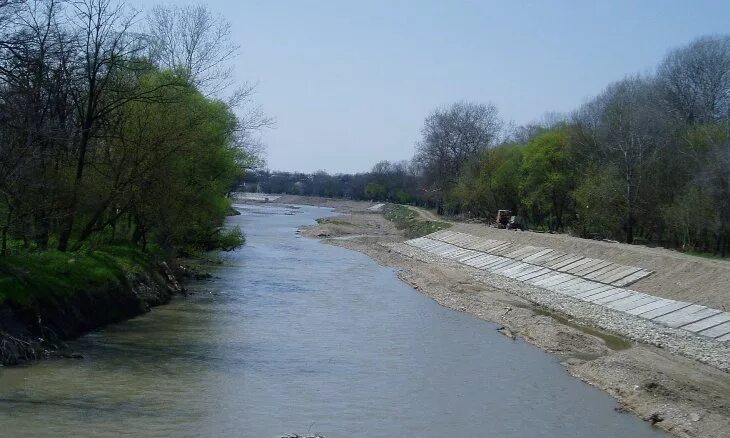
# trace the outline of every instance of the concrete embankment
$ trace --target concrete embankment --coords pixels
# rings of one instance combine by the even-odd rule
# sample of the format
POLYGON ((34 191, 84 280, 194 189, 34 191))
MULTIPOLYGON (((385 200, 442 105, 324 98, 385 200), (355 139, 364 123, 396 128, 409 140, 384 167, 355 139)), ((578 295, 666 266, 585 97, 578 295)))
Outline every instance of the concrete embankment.
POLYGON ((167 303, 174 294, 182 293, 183 289, 166 263, 159 263, 145 272, 129 274, 124 281, 103 290, 95 290, 78 293, 63 300, 52 300, 23 305, 11 302, 0 303, 0 364, 11 365, 53 356, 70 356, 64 349, 63 342, 105 325, 125 320, 149 311, 151 307, 167 303))

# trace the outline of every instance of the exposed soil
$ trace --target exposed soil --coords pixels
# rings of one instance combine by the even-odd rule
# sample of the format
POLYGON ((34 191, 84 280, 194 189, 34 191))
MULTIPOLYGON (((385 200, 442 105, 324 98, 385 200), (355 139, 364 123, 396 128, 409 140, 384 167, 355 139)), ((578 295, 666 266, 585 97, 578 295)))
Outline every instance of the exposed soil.
POLYGON ((52 357, 81 358, 78 354, 66 351, 65 341, 75 338, 87 332, 106 325, 122 321, 149 311, 151 307, 168 303, 174 294, 182 293, 183 289, 166 263, 160 263, 157 268, 146 273, 130 276, 127 281, 115 288, 106 290, 89 291, 75 295, 64 302, 52 302, 30 306, 15 306, 7 304, 0 304, 0 365, 14 365, 35 360, 52 357))
MULTIPOLYGON (((632 412, 660 428, 682 437, 711 437, 730 436, 730 374, 655 346, 633 342, 611 333, 589 327, 565 315, 549 311, 520 296, 517 282, 500 277, 476 276, 454 264, 417 256, 407 256, 393 248, 405 239, 396 228, 379 214, 368 210, 369 203, 288 196, 276 202, 329 206, 344 214, 301 230, 304 235, 323 238, 326 243, 343 246, 366 253, 382 264, 397 268, 402 279, 443 305, 503 325, 502 334, 522 339, 558 356, 571 374, 608 392, 619 401, 618 409, 632 412)), ((727 286, 730 282, 730 263, 693 257, 666 250, 578 239, 568 236, 491 229, 483 225, 456 223, 453 230, 538 246, 544 246, 653 270, 655 274, 631 288, 657 295, 697 302, 718 308, 727 308, 729 303, 727 286)), ((426 211, 424 218, 433 220, 426 211)))

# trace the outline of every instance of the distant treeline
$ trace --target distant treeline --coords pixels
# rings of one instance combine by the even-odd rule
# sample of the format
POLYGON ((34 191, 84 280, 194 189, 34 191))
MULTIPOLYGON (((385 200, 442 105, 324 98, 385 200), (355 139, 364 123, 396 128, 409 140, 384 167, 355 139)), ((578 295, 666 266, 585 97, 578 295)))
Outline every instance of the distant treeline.
POLYGON ((116 0, 30 1, 0 1, 0 252, 4 254, 52 249, 64 251, 123 241, 146 249, 151 243, 164 250, 188 247, 206 248, 234 244, 240 236, 222 233, 221 225, 230 208, 227 193, 242 174, 243 169, 256 160, 247 143, 250 130, 268 122, 255 111, 243 117, 234 113, 236 102, 246 102, 251 88, 243 88, 230 102, 214 97, 231 83, 227 62, 236 51, 229 41, 229 25, 203 7, 156 7, 145 20, 116 0))
POLYGON ((493 217, 498 209, 509 209, 525 218, 532 228, 568 232, 585 237, 597 237, 654 244, 727 256, 730 248, 730 36, 713 36, 705 37, 670 52, 651 76, 631 76, 612 84, 569 115, 522 127, 506 126, 494 105, 462 102, 435 111, 426 118, 415 156, 410 162, 377 164, 370 172, 352 175, 304 174, 261 171, 247 175, 244 189, 280 193, 291 193, 420 204, 436 208, 440 213, 487 219, 493 217))

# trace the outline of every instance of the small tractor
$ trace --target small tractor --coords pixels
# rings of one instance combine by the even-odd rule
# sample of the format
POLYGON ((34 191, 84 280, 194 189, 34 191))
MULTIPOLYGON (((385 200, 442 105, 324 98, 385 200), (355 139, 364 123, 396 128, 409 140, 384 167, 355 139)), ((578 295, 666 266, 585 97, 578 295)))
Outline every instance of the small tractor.
POLYGON ((499 210, 496 217, 496 227, 501 229, 516 230, 518 229, 524 231, 525 229, 525 225, 524 221, 521 216, 512 215, 512 212, 509 210, 499 210))
POLYGON ((511 216, 511 211, 509 210, 499 210, 496 217, 496 227, 501 229, 505 229, 509 223, 511 216))

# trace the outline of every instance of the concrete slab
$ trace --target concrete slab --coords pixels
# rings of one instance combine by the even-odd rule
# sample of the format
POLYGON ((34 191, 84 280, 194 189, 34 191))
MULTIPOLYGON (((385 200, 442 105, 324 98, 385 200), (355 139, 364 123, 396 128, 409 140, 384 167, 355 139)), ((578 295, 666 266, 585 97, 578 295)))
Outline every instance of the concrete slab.
POLYGON ((586 293, 600 288, 603 290, 608 290, 607 284, 606 285, 581 278, 579 277, 582 281, 582 283, 577 284, 565 292, 569 295, 574 296, 580 294, 586 293))
POLYGON ((551 271, 547 273, 538 277, 536 277, 526 281, 528 283, 533 285, 538 286, 543 282, 555 278, 559 276, 565 275, 566 274, 562 274, 555 271, 549 270, 551 271))
POLYGON ((724 312, 715 315, 697 322, 691 323, 683 326, 680 328, 694 332, 700 332, 724 323, 730 321, 730 313, 724 312))
POLYGON ((480 241, 476 246, 476 249, 482 251, 493 248, 500 245, 503 245, 507 242, 489 239, 485 239, 484 241, 480 241))
POLYGON ((452 232, 451 234, 443 235, 430 235, 428 236, 436 240, 443 241, 441 242, 446 242, 453 237, 454 237, 454 234, 452 232))
POLYGON ((482 254, 481 255, 466 261, 464 263, 470 266, 477 267, 479 267, 492 260, 488 255, 482 254))
POLYGON ((550 270, 547 268, 543 268, 548 271, 542 274, 538 275, 537 275, 524 281, 529 284, 533 285, 537 285, 537 283, 560 274, 555 271, 550 270))
POLYGON ((562 268, 561 270, 578 276, 578 272, 582 271, 590 267, 603 263, 605 261, 598 259, 594 259, 588 258, 583 262, 576 262, 579 263, 572 266, 571 265, 562 268))
POLYGON ((462 263, 466 262, 466 261, 480 256, 484 254, 476 251, 473 251, 469 250, 471 251, 467 254, 458 259, 458 261, 462 263))
POLYGON ((466 255, 469 255, 473 252, 470 250, 466 249, 462 249, 459 253, 453 254, 450 258, 457 261, 466 255))
POLYGON ((555 271, 552 271, 546 268, 538 266, 539 270, 528 274, 523 274, 517 277, 518 280, 523 281, 527 281, 531 279, 555 271))
POLYGON ((565 295, 569 295, 568 291, 573 287, 585 281, 579 277, 575 277, 570 280, 552 285, 547 285, 543 287, 548 288, 546 289, 565 295))
POLYGON ((529 266, 531 267, 529 267, 520 269, 516 271, 514 270, 506 274, 502 274, 508 277, 513 279, 517 279, 517 277, 526 273, 536 272, 535 271, 535 269, 540 267, 529 266))
POLYGON ((572 254, 566 254, 566 255, 548 262, 547 262, 542 265, 551 269, 557 269, 570 263, 583 259, 583 257, 576 256, 572 254))
POLYGON ((448 244, 442 241, 431 241, 425 245, 425 248, 429 248, 432 249, 445 246, 450 244, 448 244))
POLYGON ((543 255, 549 253, 545 251, 552 251, 552 250, 542 247, 534 247, 535 251, 528 254, 524 254, 517 258, 517 259, 522 261, 529 262, 529 260, 525 260, 531 258, 536 255, 540 254, 543 255))
POLYGON ((730 341, 730 334, 726 334, 726 335, 716 338, 717 340, 725 342, 730 341))
POLYGON ((562 257, 568 256, 568 254, 564 252, 555 250, 550 253, 543 256, 541 256, 537 259, 531 261, 531 263, 537 264, 545 266, 548 262, 554 261, 562 257))
POLYGON ((589 302, 594 302, 599 299, 609 297, 616 295, 622 291, 619 289, 613 288, 596 294, 580 298, 583 300, 589 302))
POLYGON ((465 250, 463 248, 456 246, 451 246, 450 248, 446 249, 447 250, 443 252, 443 255, 447 257, 465 250))
POLYGON ((617 289, 619 292, 611 296, 598 299, 591 301, 597 304, 601 304, 607 306, 612 303, 626 298, 634 298, 631 292, 625 290, 617 289))
POLYGON ((455 247, 452 245, 445 245, 443 246, 435 249, 434 252, 442 257, 449 253, 453 251, 455 247))
POLYGON ((608 285, 604 285, 604 286, 597 288, 584 292, 578 293, 573 295, 574 298, 580 299, 585 301, 586 299, 597 295, 614 289, 613 287, 608 285))
POLYGON ((557 268, 562 272, 568 272, 574 269, 592 262, 595 259, 586 258, 584 258, 580 260, 570 264, 557 268))
POLYGON ((472 252, 471 250, 463 248, 457 248, 454 253, 450 254, 452 258, 461 257, 466 254, 468 254, 472 252))
POLYGON ((614 263, 610 263, 610 264, 603 268, 585 275, 583 277, 594 280, 597 280, 597 278, 602 276, 615 270, 623 268, 623 265, 618 265, 614 263))
POLYGON ((717 338, 725 335, 730 333, 730 322, 727 322, 702 331, 700 334, 713 338, 717 338))
POLYGON ((512 258, 514 259, 523 254, 531 251, 536 248, 535 247, 528 245, 520 247, 518 247, 514 248, 511 252, 505 254, 505 257, 512 258))
POLYGON ((658 301, 659 299, 655 297, 631 296, 631 297, 624 299, 612 302, 607 304, 607 307, 611 308, 615 310, 623 311, 627 311, 636 308, 658 301))
POLYGON ((657 318, 687 307, 693 304, 689 303, 680 301, 676 301, 672 303, 656 309, 638 314, 640 316, 647 319, 652 319, 657 318))
POLYGON ((550 279, 535 284, 544 287, 550 286, 554 286, 571 280, 576 278, 570 274, 560 273, 558 275, 550 279))
POLYGON ((500 266, 506 263, 509 259, 505 259, 500 257, 491 255, 486 255, 489 257, 489 261, 480 266, 480 269, 486 269, 490 268, 494 266, 500 266))
POLYGON ((652 321, 662 323, 674 328, 678 328, 710 317, 721 313, 721 310, 712 309, 699 305, 692 305, 677 311, 652 319, 652 321))
POLYGON ((611 262, 602 260, 601 262, 595 265, 584 267, 583 267, 575 272, 575 275, 584 276, 588 274, 596 271, 600 269, 602 269, 611 264, 611 262))
POLYGON ((534 272, 542 268, 522 262, 516 262, 521 264, 518 268, 509 270, 503 274, 515 279, 519 275, 530 272, 534 272))
POLYGON ((466 244, 471 241, 474 237, 473 236, 465 235, 462 234, 457 236, 452 239, 448 242, 458 246, 462 246, 466 244))
POLYGON ((536 253, 528 256, 522 259, 522 261, 529 262, 531 263, 540 259, 540 258, 545 256, 554 251, 551 249, 543 249, 543 250, 536 253))
POLYGON ((513 269, 521 266, 521 262, 518 262, 511 259, 508 259, 509 263, 506 264, 498 267, 492 268, 492 271, 503 275, 504 273, 508 272, 513 269))
POLYGON ((566 282, 562 283, 558 285, 565 290, 570 289, 586 282, 587 281, 579 277, 573 276, 572 275, 572 279, 566 282))
POLYGON ((625 270, 620 270, 612 274, 608 274, 603 278, 599 278, 596 280, 609 284, 624 278, 641 270, 641 268, 628 266, 625 270))
POLYGON ((531 247, 529 251, 525 251, 518 255, 514 257, 513 258, 517 260, 524 261, 524 259, 536 254, 543 252, 546 249, 542 247, 531 247))
POLYGON ((676 300, 666 299, 661 298, 654 302, 634 308, 626 310, 626 313, 639 316, 638 315, 657 309, 664 307, 677 302, 676 300))
POLYGON ((643 269, 622 279, 621 279, 611 283, 618 287, 625 287, 630 285, 652 274, 652 270, 651 272, 643 269))
POLYGON ((488 252, 492 254, 503 256, 506 253, 511 251, 513 247, 515 246, 510 243, 505 243, 505 244, 497 246, 485 252, 488 252))

